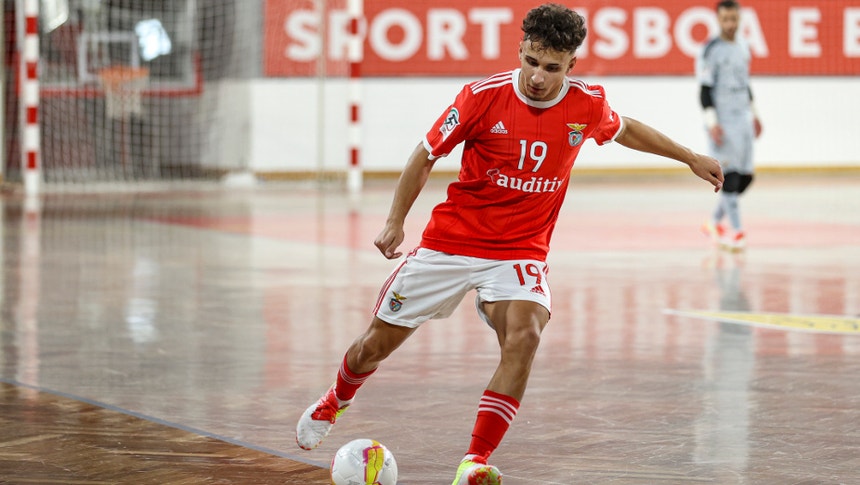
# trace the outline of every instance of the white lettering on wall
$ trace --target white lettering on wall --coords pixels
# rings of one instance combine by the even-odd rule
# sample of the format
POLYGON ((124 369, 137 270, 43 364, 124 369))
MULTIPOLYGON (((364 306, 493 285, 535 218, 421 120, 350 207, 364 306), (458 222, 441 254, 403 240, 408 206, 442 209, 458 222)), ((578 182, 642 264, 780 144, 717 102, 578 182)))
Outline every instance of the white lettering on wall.
POLYGON ((740 26, 739 28, 742 36, 748 43, 751 53, 757 57, 764 58, 769 56, 769 48, 759 19, 757 13, 754 9, 749 9, 742 9, 740 26))
POLYGON ((590 26, 589 15, 589 11, 586 9, 575 8, 575 11, 581 15, 585 21, 585 25, 588 26, 589 30, 585 39, 582 44, 576 52, 578 58, 583 59, 589 56, 589 45, 594 35, 592 31, 590 26))
POLYGON ((455 9, 429 9, 427 19, 427 55, 430 60, 441 60, 446 59, 446 51, 451 59, 460 60, 468 58, 468 51, 463 41, 463 37, 466 31, 466 21, 462 13, 455 9))
MULTIPOLYGON (((502 46, 502 28, 510 28, 515 21, 512 9, 507 7, 457 8, 429 8, 425 18, 406 9, 391 7, 360 21, 358 36, 367 41, 361 45, 385 61, 402 62, 420 54, 423 48, 431 61, 482 59, 490 60, 499 59, 503 52, 513 51, 514 46, 502 46), (467 37, 475 39, 468 29, 480 29, 480 46, 467 44, 467 37)), ((674 46, 688 58, 695 57, 701 48, 701 28, 706 27, 709 38, 717 35, 719 28, 712 8, 695 6, 682 10, 673 18, 666 9, 659 7, 626 8, 607 6, 590 11, 576 8, 585 19, 590 32, 577 54, 581 58, 592 56, 612 60, 631 55, 638 59, 658 59, 672 55, 674 46)), ((767 25, 773 35, 788 35, 788 50, 777 55, 793 58, 821 58, 824 54, 820 34, 825 25, 821 7, 811 6, 787 6, 788 24, 784 30, 777 26, 767 25)), ((320 20, 316 11, 299 9, 291 12, 283 21, 283 28, 289 40, 282 54, 293 61, 308 62, 316 60, 323 44, 320 38, 320 20)), ((325 43, 328 57, 333 60, 346 60, 353 34, 350 30, 350 18, 345 10, 330 10, 328 14, 325 43)), ((740 35, 746 39, 753 55, 758 58, 767 58, 772 54, 756 9, 746 7, 741 14, 740 35)), ((860 7, 845 7, 842 11, 842 55, 846 58, 860 58, 860 7)))
POLYGON ((818 40, 818 24, 821 19, 821 11, 817 8, 789 8, 789 55, 796 58, 811 57, 821 57, 821 46, 818 40))
POLYGON ((595 55, 607 59, 616 59, 623 56, 628 50, 629 46, 629 39, 623 27, 627 19, 627 15, 626 11, 620 8, 609 7, 601 9, 595 14, 593 23, 594 33, 597 39, 592 45, 592 49, 595 55))
POLYGON ((508 8, 476 8, 470 10, 468 14, 469 22, 481 25, 482 35, 481 39, 482 57, 485 59, 498 59, 500 55, 500 25, 512 23, 513 17, 513 12, 508 8))
MULTIPOLYGON (((672 20, 666 10, 655 7, 633 8, 632 37, 633 56, 637 58, 660 58, 669 54, 674 43, 688 57, 695 57, 701 48, 701 42, 693 38, 693 31, 699 25, 705 25, 708 30, 708 38, 719 34, 719 27, 713 9, 702 7, 692 7, 683 11, 677 18, 673 29, 672 20)), ((586 58, 590 52, 599 57, 606 59, 617 59, 629 53, 631 41, 625 26, 628 16, 627 11, 616 7, 606 7, 598 10, 589 26, 590 32, 585 44, 580 48, 578 56, 586 58)), ((756 11, 752 9, 744 9, 741 18, 740 32, 749 44, 751 52, 757 57, 768 57, 770 53, 767 41, 756 11)), ((577 10, 588 21, 588 10, 577 10)))
POLYGON ((715 36, 719 31, 718 22, 714 13, 713 9, 704 7, 695 7, 686 10, 679 16, 675 24, 674 33, 675 40, 679 49, 686 55, 692 58, 698 55, 701 48, 701 42, 696 41, 693 37, 694 28, 698 25, 703 25, 707 27, 708 34, 708 38, 715 36))
POLYGON ((846 8, 844 12, 844 29, 843 52, 846 57, 860 57, 860 8, 854 7, 850 8, 846 8))
MULTIPOLYGON (((429 9, 427 14, 426 43, 428 58, 432 60, 456 59, 460 60, 469 59, 469 52, 463 39, 468 27, 467 22, 481 26, 481 56, 486 59, 498 59, 500 55, 501 25, 512 23, 513 13, 510 8, 470 8, 466 15, 458 9, 429 9)), ((425 40, 425 32, 419 19, 408 10, 394 8, 384 10, 372 19, 360 19, 358 37, 367 38, 371 48, 383 59, 394 61, 406 60, 417 53, 425 40), (396 43, 391 42, 389 35, 393 28, 403 33, 403 39, 396 43), (367 33, 367 20, 372 20, 369 37, 367 33)), ((312 10, 295 10, 285 20, 284 29, 291 41, 284 52, 286 57, 295 61, 306 62, 316 59, 320 51, 319 22, 318 14, 312 10)), ((327 33, 328 57, 333 60, 346 59, 352 35, 349 29, 350 15, 344 10, 331 10, 329 14, 327 33)))
POLYGON ((668 13, 664 10, 659 8, 636 8, 634 12, 634 44, 634 56, 640 58, 657 58, 665 56, 672 49, 672 42, 669 30, 671 23, 668 13))
MULTIPOLYGON (((341 10, 331 12, 329 25, 328 46, 329 58, 335 60, 340 60, 349 59, 350 42, 354 35, 350 31, 350 17, 348 12, 341 10)), ((366 27, 363 19, 358 22, 358 30, 357 37, 361 39, 365 38, 365 33, 366 27)), ((361 42, 357 55, 357 59, 363 58, 363 42, 361 42)))
POLYGON ((285 30, 296 42, 289 44, 285 50, 286 57, 297 61, 312 61, 318 57, 320 50, 320 39, 317 31, 319 23, 318 16, 315 12, 308 10, 297 10, 286 19, 284 26, 285 30))
POLYGON ((372 49, 383 59, 390 61, 402 61, 410 58, 415 55, 420 48, 422 43, 423 31, 420 21, 410 11, 403 9, 393 8, 381 12, 374 20, 370 28, 369 42, 372 49), (396 27, 403 31, 404 36, 398 45, 390 41, 388 35, 389 30, 396 27))

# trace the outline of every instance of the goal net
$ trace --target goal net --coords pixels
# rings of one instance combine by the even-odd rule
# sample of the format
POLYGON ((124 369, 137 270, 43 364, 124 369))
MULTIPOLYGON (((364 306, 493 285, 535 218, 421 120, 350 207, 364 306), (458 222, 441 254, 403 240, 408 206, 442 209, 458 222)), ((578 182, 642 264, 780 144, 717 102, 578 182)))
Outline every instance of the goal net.
MULTIPOLYGON (((248 89, 242 81, 260 74, 260 3, 230 0, 41 0, 39 23, 39 112, 41 177, 46 184, 56 186, 124 185, 144 181, 160 181, 214 179, 245 168, 248 143, 248 89)), ((13 183, 21 180, 19 108, 18 49, 9 47, 20 40, 8 23, 25 21, 20 11, 12 13, 6 1, 6 97, 6 131, 4 179, 13 183)))
MULTIPOLYGON (((463 82, 516 67, 521 18, 536 3, 524 0, 438 1, 365 0, 359 20, 353 23, 346 0, 5 0, 5 115, 3 180, 21 183, 22 147, 20 96, 20 38, 24 21, 17 6, 31 1, 40 3, 38 74, 41 179, 48 184, 79 186, 98 184, 121 186, 145 181, 212 180, 248 169, 267 177, 340 175, 358 159, 366 172, 397 173, 413 144, 463 82), (349 55, 352 38, 359 38, 358 61, 349 55), (368 102, 351 104, 360 95, 368 102), (350 82, 360 73, 360 85, 350 82)), ((837 118, 857 109, 857 83, 848 82, 860 72, 860 7, 857 0, 744 0, 740 31, 750 47, 757 104, 767 119, 766 138, 757 148, 757 159, 770 163, 857 165, 850 123, 824 125, 796 120, 834 118, 825 106, 838 106, 837 118), (765 141, 796 132, 799 122, 807 138, 836 140, 823 144, 765 141), (796 97, 797 92, 816 92, 816 97, 796 97)), ((652 122, 672 130, 690 143, 701 138, 692 61, 707 38, 719 32, 712 1, 668 0, 644 7, 639 0, 582 0, 571 4, 585 15, 589 31, 572 75, 609 86, 620 109, 649 100, 660 108, 642 107, 652 122), (642 94, 643 85, 653 81, 679 96, 677 104, 642 94)), ((600 154, 599 167, 631 165, 631 151, 613 152, 612 146, 600 154)), ((587 152, 577 166, 585 168, 590 163, 587 152)))

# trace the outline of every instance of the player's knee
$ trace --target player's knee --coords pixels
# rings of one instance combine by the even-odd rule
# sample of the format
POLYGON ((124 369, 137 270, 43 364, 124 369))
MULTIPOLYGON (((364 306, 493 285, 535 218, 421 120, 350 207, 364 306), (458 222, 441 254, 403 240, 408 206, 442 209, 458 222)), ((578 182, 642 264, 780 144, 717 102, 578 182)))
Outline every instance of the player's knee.
POLYGON ((540 326, 534 325, 520 327, 509 331, 506 336, 504 346, 506 350, 521 354, 527 354, 534 353, 537 349, 540 343, 541 337, 540 326))
POLYGON ((739 182, 738 193, 741 194, 749 187, 752 182, 754 177, 753 174, 741 174, 739 182))
POLYGON ((365 334, 357 339, 354 345, 355 354, 355 358, 361 367, 374 366, 382 361, 390 355, 393 349, 389 349, 380 341, 374 340, 370 334, 365 334))
POLYGON ((724 173, 724 177, 723 192, 728 193, 742 194, 749 186, 752 182, 753 178, 753 174, 743 174, 733 171, 724 173))
POLYGON ((397 328, 390 326, 377 326, 373 325, 370 329, 356 339, 353 345, 356 360, 363 366, 372 366, 377 364, 387 358, 405 339, 408 334, 401 335, 397 328))
POLYGON ((733 171, 729 171, 724 174, 724 181, 722 189, 724 193, 739 193, 741 183, 741 179, 742 175, 740 173, 733 171))

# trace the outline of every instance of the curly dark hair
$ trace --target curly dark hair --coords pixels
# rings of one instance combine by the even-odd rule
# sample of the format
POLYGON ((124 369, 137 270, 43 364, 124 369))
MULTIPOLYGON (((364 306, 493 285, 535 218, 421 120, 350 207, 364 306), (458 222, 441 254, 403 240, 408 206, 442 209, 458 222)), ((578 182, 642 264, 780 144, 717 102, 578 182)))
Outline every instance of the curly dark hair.
POLYGON ((583 42, 587 33, 584 18, 574 11, 562 5, 556 4, 544 4, 529 11, 523 21, 522 28, 524 35, 524 40, 530 40, 538 44, 543 48, 555 50, 561 52, 574 52, 583 42))

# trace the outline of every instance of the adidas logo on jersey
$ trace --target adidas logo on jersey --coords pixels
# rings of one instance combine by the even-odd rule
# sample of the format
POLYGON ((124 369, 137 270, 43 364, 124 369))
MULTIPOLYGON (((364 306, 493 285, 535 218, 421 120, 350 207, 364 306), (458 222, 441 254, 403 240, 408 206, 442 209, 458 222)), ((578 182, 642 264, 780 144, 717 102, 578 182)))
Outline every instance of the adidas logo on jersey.
POLYGON ((503 121, 499 121, 491 128, 490 133, 497 134, 508 134, 508 130, 507 130, 502 122, 503 121))
POLYGON ((540 285, 538 285, 531 289, 530 292, 539 294, 545 296, 545 292, 543 290, 540 285))

